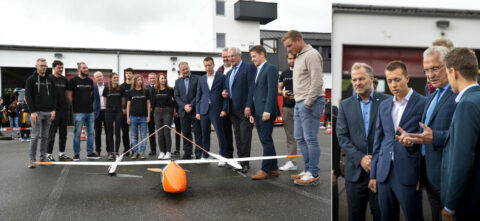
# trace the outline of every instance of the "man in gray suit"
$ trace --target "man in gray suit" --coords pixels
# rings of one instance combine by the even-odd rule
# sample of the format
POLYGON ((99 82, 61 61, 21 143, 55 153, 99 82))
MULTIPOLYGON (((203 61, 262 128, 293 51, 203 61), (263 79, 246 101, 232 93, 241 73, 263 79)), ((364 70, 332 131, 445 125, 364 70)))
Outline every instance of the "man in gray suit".
MULTIPOLYGON (((188 139, 192 140, 192 136, 191 132, 192 128, 195 135, 195 144, 201 144, 202 139, 200 122, 195 117, 196 96, 198 80, 199 77, 190 73, 189 66, 187 62, 179 62, 179 68, 181 73, 183 77, 176 80, 174 90, 174 96, 175 100, 178 105, 178 112, 180 119, 181 123, 182 133, 188 139)), ((192 144, 189 142, 183 142, 183 146, 184 154, 182 159, 191 159, 192 149, 192 144)), ((201 159, 202 152, 199 148, 195 148, 195 155, 196 159, 201 159)))
POLYGON ((365 220, 367 203, 370 202, 370 208, 375 220, 380 220, 377 195, 368 189, 369 175, 371 167, 371 162, 373 142, 379 103, 391 96, 375 92, 373 89, 373 70, 368 64, 362 63, 356 63, 352 65, 351 74, 351 78, 353 87, 356 93, 352 96, 346 99, 341 102, 337 122, 336 131, 339 143, 346 155, 345 172, 346 189, 348 206, 348 214, 349 220, 365 220))

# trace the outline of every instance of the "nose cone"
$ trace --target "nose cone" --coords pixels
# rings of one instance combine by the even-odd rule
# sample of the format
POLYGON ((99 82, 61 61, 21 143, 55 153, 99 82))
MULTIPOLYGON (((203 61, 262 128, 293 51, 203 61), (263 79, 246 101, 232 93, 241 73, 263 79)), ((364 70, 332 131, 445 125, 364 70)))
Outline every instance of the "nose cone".
POLYGON ((165 192, 173 193, 177 193, 184 192, 186 189, 186 172, 179 165, 172 161, 171 163, 167 165, 163 171, 162 175, 162 179, 163 187, 165 192))

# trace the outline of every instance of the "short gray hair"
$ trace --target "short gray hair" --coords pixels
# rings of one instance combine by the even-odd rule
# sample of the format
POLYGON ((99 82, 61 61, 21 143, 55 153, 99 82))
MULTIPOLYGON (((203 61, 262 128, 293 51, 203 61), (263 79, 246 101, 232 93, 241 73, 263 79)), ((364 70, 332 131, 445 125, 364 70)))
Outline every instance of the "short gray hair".
POLYGON ((240 49, 236 47, 232 47, 228 49, 230 50, 234 50, 237 55, 242 55, 242 53, 240 49))
POLYGON ((187 65, 187 67, 189 67, 188 62, 184 61, 183 61, 178 64, 179 69, 181 65, 187 65))
POLYGON ((356 70, 362 68, 364 68, 365 69, 368 76, 371 77, 373 76, 373 68, 369 65, 365 63, 359 62, 355 62, 352 66, 351 70, 356 70))
POLYGON ((454 49, 454 45, 452 41, 451 40, 440 38, 442 39, 439 39, 435 40, 432 44, 432 46, 443 46, 447 48, 449 52, 450 51, 454 49))
POLYGON ((439 53, 440 57, 440 60, 443 64, 445 56, 448 54, 449 50, 449 49, 443 46, 431 46, 425 50, 423 54, 423 58, 425 59, 425 57, 435 55, 433 54, 439 53))

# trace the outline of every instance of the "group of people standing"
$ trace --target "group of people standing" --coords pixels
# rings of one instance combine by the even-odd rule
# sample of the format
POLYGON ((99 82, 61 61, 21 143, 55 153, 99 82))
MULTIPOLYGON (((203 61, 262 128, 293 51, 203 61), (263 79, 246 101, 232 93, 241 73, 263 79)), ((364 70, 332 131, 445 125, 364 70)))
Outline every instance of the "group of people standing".
MULTIPOLYGON (((63 70, 63 63, 57 60, 53 62, 53 75, 46 76, 46 59, 38 58, 34 74, 28 78, 26 86, 26 100, 30 107, 32 124, 32 141, 30 145, 30 158, 29 167, 35 167, 37 143, 40 139, 40 161, 53 160, 52 150, 56 131, 60 131, 59 160, 80 160, 80 134, 84 125, 87 136, 87 159, 100 159, 101 150, 101 133, 103 124, 106 135, 106 150, 108 159, 112 160, 119 156, 121 133, 123 137, 124 152, 133 152, 131 159, 145 159, 146 143, 145 141, 150 133, 151 155, 156 155, 155 142, 159 147, 158 159, 170 159, 172 155, 170 130, 162 127, 166 125, 170 126, 177 116, 180 121, 182 135, 192 141, 192 129, 195 136, 194 143, 209 151, 211 127, 212 124, 217 136, 220 155, 227 158, 233 158, 233 133, 238 157, 249 157, 251 151, 252 129, 255 124, 262 145, 264 156, 276 156, 272 135, 275 118, 280 115, 277 96, 281 95, 285 97, 284 113, 285 129, 288 141, 289 154, 296 154, 296 143, 300 146, 305 162, 305 171, 292 176, 296 184, 307 185, 318 183, 320 148, 318 142, 318 130, 324 102, 322 71, 322 59, 318 51, 306 44, 298 31, 288 31, 282 40, 289 53, 288 57, 291 68, 282 74, 279 81, 278 69, 266 61, 266 49, 260 45, 252 47, 249 52, 253 63, 242 61, 242 51, 237 48, 227 48, 222 51, 223 64, 216 72, 213 58, 207 57, 202 61, 207 74, 200 76, 191 73, 187 62, 179 62, 179 76, 172 89, 168 84, 166 74, 149 73, 147 84, 141 75, 135 74, 132 68, 125 69, 125 83, 119 84, 119 74, 112 73, 108 84, 103 82, 103 74, 98 71, 94 73, 95 84, 90 77, 87 65, 83 62, 77 63, 78 75, 68 81, 61 74, 63 70), (73 159, 65 155, 66 129, 66 115, 69 102, 73 107, 74 131, 74 154, 73 159), (95 151, 93 147, 94 137, 96 146, 95 151)), ((276 160, 263 160, 261 169, 251 179, 259 180, 278 175, 279 168, 276 160)), ((210 156, 199 148, 193 148, 192 142, 184 140, 182 159, 205 159, 210 156)), ((279 169, 286 170, 297 170, 296 162, 290 161, 279 169)), ((249 169, 249 161, 242 161, 240 171, 246 173, 249 169)), ((217 166, 226 167, 226 162, 220 162, 217 166)))
POLYGON ((474 52, 466 48, 448 48, 444 46, 431 46, 423 53, 423 63, 424 71, 429 83, 435 90, 426 98, 408 87, 409 75, 406 64, 401 61, 391 61, 384 70, 387 84, 394 97, 374 91, 372 85, 374 77, 372 67, 365 63, 354 63, 351 69, 351 79, 356 94, 342 101, 340 105, 336 129, 339 144, 346 156, 345 169, 345 178, 349 220, 364 220, 368 201, 374 220, 399 220, 400 207, 407 220, 423 220, 422 199, 422 189, 426 190, 431 210, 432 220, 472 220, 479 217, 480 207, 479 177, 480 167, 479 116, 480 87, 477 82, 478 62, 474 52))

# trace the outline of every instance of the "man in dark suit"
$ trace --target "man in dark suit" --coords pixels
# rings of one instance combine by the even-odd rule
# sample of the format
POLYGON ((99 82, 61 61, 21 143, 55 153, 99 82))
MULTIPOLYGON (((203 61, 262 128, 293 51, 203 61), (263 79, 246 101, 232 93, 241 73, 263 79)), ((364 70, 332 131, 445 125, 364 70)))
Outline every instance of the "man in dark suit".
MULTIPOLYGON (((183 136, 184 136, 192 141, 192 136, 191 132, 192 128, 195 135, 195 144, 201 144, 202 140, 201 133, 201 129, 200 122, 195 118, 196 96, 198 80, 199 77, 190 73, 189 66, 187 62, 180 62, 179 65, 180 72, 182 73, 183 77, 176 80, 174 90, 174 96, 175 100, 179 107, 179 112, 178 113, 180 118, 183 136)), ((182 159, 191 159, 192 149, 192 145, 189 141, 184 141, 183 144, 184 155, 183 155, 182 159)), ((201 159, 202 152, 199 148, 195 148, 195 155, 196 159, 201 159)))
MULTIPOLYGON (((153 97, 153 93, 155 89, 155 85, 157 77, 155 73, 153 72, 152 72, 148 74, 148 83, 146 86, 147 91, 150 93, 150 97, 153 97)), ((154 107, 152 106, 151 114, 150 119, 151 119, 148 123, 148 130, 149 134, 151 134, 155 132, 155 126, 153 112, 154 114, 154 107)), ((150 144, 150 153, 147 155, 151 156, 156 155, 156 136, 152 136, 149 138, 150 144)))
MULTIPOLYGON (((278 69, 266 61, 266 51, 264 47, 260 45, 250 48, 250 54, 253 62, 257 69, 255 81, 255 86, 253 98, 253 108, 252 115, 250 118, 252 123, 255 122, 259 138, 263 147, 263 156, 275 156, 276 154, 272 136, 274 123, 276 116, 278 116, 280 112, 278 106, 277 96, 278 92, 278 69)), ((268 178, 270 175, 279 176, 278 163, 276 159, 272 160, 263 160, 261 169, 251 178, 254 180, 260 180, 268 178)))
POLYGON ((480 142, 479 138, 480 130, 480 88, 477 83, 478 61, 473 50, 465 48, 457 48, 447 54, 444 60, 447 70, 447 74, 449 82, 454 93, 459 93, 455 100, 457 104, 449 130, 449 134, 446 141, 447 145, 443 153, 441 171, 441 197, 444 208, 442 211, 442 220, 477 220, 480 216, 480 142))
MULTIPOLYGON (((94 86, 93 100, 94 122, 95 139, 96 153, 99 157, 101 152, 101 139, 102 125, 105 125, 105 115, 106 105, 102 96, 104 88, 108 90, 108 87, 104 80, 102 72, 98 71, 94 73, 94 76, 96 83, 94 86)), ((104 127, 105 133, 106 135, 106 127, 104 127)), ((109 155, 112 153, 108 153, 109 155)))
POLYGON ((408 85, 409 78, 406 66, 402 61, 392 61, 387 66, 385 70, 386 80, 390 90, 394 96, 393 100, 387 99, 380 103, 378 110, 378 116, 376 124, 374 143, 371 164, 369 187, 373 192, 377 192, 377 184, 378 186, 378 197, 381 219, 386 221, 399 219, 399 204, 405 216, 406 220, 422 220, 421 192, 418 187, 420 167, 420 145, 414 145, 411 147, 406 147, 402 145, 395 139, 395 135, 400 135, 399 127, 409 133, 417 133, 420 129, 419 124, 426 102, 426 98, 415 92, 408 85))
MULTIPOLYGON (((206 57, 203 62, 207 74, 199 78, 196 97, 196 119, 201 121, 202 137, 203 141, 201 146, 208 151, 210 150, 210 135, 211 129, 210 125, 213 124, 217 137, 221 156, 226 157, 226 142, 222 124, 223 118, 228 114, 228 100, 222 97, 222 92, 224 88, 225 76, 218 72, 214 73, 214 62, 212 57, 206 57)), ((206 153, 203 153, 202 159, 210 156, 206 153)), ((225 166, 226 162, 220 162, 218 166, 225 166)))
MULTIPOLYGON (((225 133, 226 145, 226 157, 229 158, 233 158, 233 135, 231 118, 229 113, 228 112, 226 116, 222 118, 223 127, 224 135, 225 133)), ((228 72, 232 69, 232 65, 228 54, 228 48, 224 48, 222 51, 222 55, 223 65, 218 68, 217 71, 226 77, 228 72)))
POLYGON ((370 202, 370 210, 373 216, 374 220, 380 220, 380 214, 377 194, 368 189, 368 185, 370 178, 371 162, 373 147, 376 121, 378 113, 378 107, 381 102, 391 97, 387 95, 375 92, 372 85, 374 79, 372 67, 365 63, 354 63, 351 69, 351 76, 352 84, 356 94, 346 99, 341 102, 338 117, 336 128, 336 134, 338 138, 339 144, 345 153, 346 157, 345 168, 345 180, 348 208, 348 220, 365 220, 366 214, 367 203, 370 202))
MULTIPOLYGON (((229 98, 229 106, 231 119, 234 130, 238 157, 250 157, 253 124, 248 120, 251 115, 251 107, 254 105, 252 100, 255 84, 256 67, 251 63, 243 62, 241 59, 241 50, 237 48, 231 48, 228 52, 233 68, 229 71, 225 80, 225 89, 222 94, 225 98, 229 98)), ((249 163, 248 162, 241 162, 242 168, 242 172, 246 173, 249 169, 249 163)))
POLYGON ((445 147, 445 141, 448 134, 448 129, 456 106, 455 99, 456 95, 452 91, 447 76, 445 65, 442 59, 449 53, 448 49, 442 46, 432 46, 424 52, 423 59, 424 72, 431 85, 435 88, 435 92, 429 95, 422 117, 421 125, 423 132, 419 134, 405 134, 398 139, 403 145, 408 146, 412 143, 421 144, 421 176, 420 183, 421 187, 426 187, 426 191, 428 196, 432 214, 432 220, 437 221, 441 221, 441 211, 443 207, 440 196, 440 174, 442 154, 445 147))

